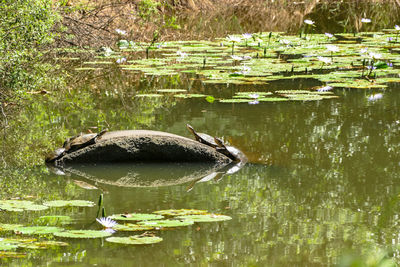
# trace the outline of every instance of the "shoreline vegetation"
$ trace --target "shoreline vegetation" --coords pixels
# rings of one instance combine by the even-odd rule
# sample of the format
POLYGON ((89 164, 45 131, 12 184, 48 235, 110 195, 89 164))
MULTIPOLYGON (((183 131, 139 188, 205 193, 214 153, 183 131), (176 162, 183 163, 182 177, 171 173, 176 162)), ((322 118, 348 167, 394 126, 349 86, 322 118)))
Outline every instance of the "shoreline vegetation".
POLYGON ((367 14, 375 19, 374 30, 379 30, 389 21, 396 21, 398 14, 390 11, 400 6, 400 1, 396 0, 384 1, 343 1, 309 0, 299 2, 279 0, 275 1, 263 0, 201 0, 197 1, 189 0, 145 0, 129 1, 125 0, 117 1, 93 1, 71 0, 58 8, 63 17, 61 25, 64 30, 57 40, 58 46, 99 47, 112 45, 121 36, 114 30, 119 29, 125 30, 127 39, 134 41, 151 42, 157 33, 158 41, 195 40, 206 40, 233 34, 251 32, 281 32, 297 34, 306 18, 315 20, 319 17, 328 18, 329 25, 319 24, 319 31, 323 33, 332 28, 332 23, 337 33, 359 32, 362 26, 360 22, 361 18, 367 14))

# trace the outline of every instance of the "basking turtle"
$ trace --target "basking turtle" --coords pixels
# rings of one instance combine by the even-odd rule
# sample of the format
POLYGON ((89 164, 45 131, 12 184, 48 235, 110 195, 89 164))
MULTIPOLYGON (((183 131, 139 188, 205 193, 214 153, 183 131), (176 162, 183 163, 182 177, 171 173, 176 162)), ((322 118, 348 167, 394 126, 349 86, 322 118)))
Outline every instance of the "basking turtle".
POLYGON ((103 134, 107 132, 107 130, 104 130, 99 133, 91 133, 87 134, 79 135, 74 138, 69 142, 66 143, 64 149, 65 147, 65 152, 69 153, 85 147, 95 143, 97 138, 101 137, 103 134))
POLYGON ((197 141, 204 144, 209 146, 215 148, 219 146, 215 141, 213 137, 207 134, 203 133, 197 133, 193 128, 191 125, 187 124, 186 126, 189 131, 193 134, 196 140, 197 141))
POLYGON ((79 137, 83 135, 82 131, 81 133, 75 136, 68 138, 67 138, 63 144, 63 148, 65 148, 74 140, 79 137))
POLYGON ((236 162, 242 161, 245 160, 245 157, 242 152, 234 147, 230 146, 225 146, 224 142, 219 138, 218 137, 214 137, 214 140, 218 147, 216 147, 216 150, 221 153, 225 155, 232 160, 236 162))
POLYGON ((46 156, 45 161, 46 163, 50 163, 53 162, 58 159, 62 157, 65 153, 65 148, 59 148, 57 149, 49 154, 49 155, 46 156))

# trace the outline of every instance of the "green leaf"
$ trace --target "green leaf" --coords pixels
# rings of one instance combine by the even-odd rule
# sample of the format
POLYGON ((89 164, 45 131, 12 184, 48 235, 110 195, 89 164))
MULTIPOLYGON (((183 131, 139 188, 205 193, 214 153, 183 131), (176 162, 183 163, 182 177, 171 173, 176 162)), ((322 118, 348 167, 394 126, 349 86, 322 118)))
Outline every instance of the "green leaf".
POLYGON ((165 218, 161 215, 150 214, 136 213, 132 213, 128 214, 115 214, 109 217, 114 220, 135 221, 152 220, 162 219, 165 218))
POLYGON ((186 221, 174 220, 155 220, 153 221, 142 221, 138 222, 138 224, 148 226, 157 227, 155 228, 162 227, 176 227, 192 225, 193 223, 193 221, 185 220, 186 221))
POLYGON ((55 236, 69 238, 101 238, 111 236, 111 233, 105 231, 89 230, 67 230, 69 231, 58 232, 54 233, 55 236))
POLYGON ((151 236, 144 236, 134 235, 136 236, 124 237, 112 237, 106 238, 106 241, 114 243, 125 244, 137 245, 146 244, 152 244, 161 242, 163 239, 159 237, 151 236))
POLYGON ((45 202, 42 204, 51 207, 91 207, 95 206, 95 203, 91 201, 83 200, 56 200, 52 201, 45 202))
POLYGON ((47 249, 56 246, 69 246, 69 244, 65 242, 48 240, 50 241, 44 241, 28 243, 24 243, 19 245, 19 247, 21 247, 29 249, 47 249))
POLYGON ((174 97, 181 98, 199 98, 206 97, 206 95, 202 94, 178 94, 174 95, 174 97))
POLYGON ((216 100, 215 99, 213 96, 208 96, 205 98, 207 102, 212 103, 216 100))
POLYGON ((23 200, 0 200, 0 209, 6 210, 9 211, 23 211, 27 210, 34 211, 38 211, 48 209, 48 207, 46 206, 36 204, 31 201, 23 200))
POLYGON ((176 93, 187 92, 187 90, 183 89, 158 89, 157 92, 166 93, 176 93))
POLYGON ((140 225, 127 223, 128 224, 118 224, 113 227, 114 230, 121 231, 145 231, 152 230, 155 228, 151 226, 140 225))
POLYGON ((233 219, 230 216, 213 214, 202 214, 200 215, 187 215, 176 217, 179 219, 190 220, 196 222, 209 222, 224 221, 233 219))
POLYGON ((150 93, 148 94, 138 94, 134 97, 163 97, 163 95, 161 94, 154 94, 150 93))
POLYGON ((208 212, 205 210, 187 209, 170 209, 168 210, 162 210, 152 212, 154 213, 167 216, 175 216, 192 215, 196 215, 205 214, 208 212))
POLYGON ((19 224, 0 224, 0 231, 12 231, 20 227, 23 227, 23 225, 19 224))
POLYGON ((64 229, 59 227, 51 226, 27 226, 23 227, 19 227, 15 229, 14 230, 14 231, 22 234, 33 235, 40 234, 38 235, 45 234, 53 234, 57 232, 63 231, 64 229))

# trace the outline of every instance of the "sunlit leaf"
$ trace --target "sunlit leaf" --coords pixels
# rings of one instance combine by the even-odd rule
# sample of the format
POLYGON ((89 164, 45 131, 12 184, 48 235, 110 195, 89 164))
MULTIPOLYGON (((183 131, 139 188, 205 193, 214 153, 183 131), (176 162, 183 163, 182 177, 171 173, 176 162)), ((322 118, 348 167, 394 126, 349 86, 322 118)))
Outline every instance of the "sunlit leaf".
POLYGON ((187 215, 176 217, 180 219, 188 220, 196 222, 209 222, 224 221, 233 219, 230 216, 213 214, 201 214, 199 215, 187 215))
POLYGON ((138 222, 138 224, 148 226, 157 227, 155 228, 162 227, 176 227, 192 225, 193 223, 193 221, 186 220, 182 221, 178 220, 155 220, 153 221, 142 221, 138 222))
POLYGON ((50 207, 91 207, 95 206, 95 203, 91 201, 83 200, 55 200, 53 201, 47 201, 42 204, 50 207))
POLYGON ((108 217, 114 220, 133 221, 153 220, 161 219, 165 218, 161 215, 152 214, 134 213, 125 214, 115 214, 108 217))
POLYGON ((205 214, 208 212, 205 210, 187 209, 170 209, 168 210, 162 210, 152 212, 154 213, 166 216, 177 216, 190 215, 194 215, 205 214))
POLYGON ((154 227, 150 226, 149 226, 134 224, 126 223, 128 224, 118 224, 113 227, 114 230, 121 231, 146 231, 154 229, 154 227))
POLYGON ((163 239, 159 237, 151 236, 144 236, 134 235, 136 236, 124 237, 112 237, 106 238, 106 241, 114 243, 124 244, 137 245, 152 244, 161 242, 163 239))
POLYGON ((58 232, 54 233, 55 236, 69 238, 101 238, 111 236, 111 233, 107 232, 108 231, 86 230, 67 230, 69 231, 58 232))

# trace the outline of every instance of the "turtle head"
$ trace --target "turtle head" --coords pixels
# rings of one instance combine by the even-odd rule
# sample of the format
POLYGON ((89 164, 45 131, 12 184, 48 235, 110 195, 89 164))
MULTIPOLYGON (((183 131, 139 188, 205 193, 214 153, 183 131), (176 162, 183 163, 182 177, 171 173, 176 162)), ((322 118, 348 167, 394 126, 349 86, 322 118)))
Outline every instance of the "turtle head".
POLYGON ((186 128, 191 132, 193 133, 194 131, 193 127, 191 125, 187 124, 186 123, 186 128))
POLYGON ((226 149, 226 147, 224 143, 220 138, 216 137, 214 137, 214 140, 216 144, 217 144, 219 148, 226 149))
POLYGON ((102 130, 99 134, 98 132, 98 137, 100 137, 105 134, 105 133, 109 131, 107 127, 106 129, 102 130))
POLYGON ((196 137, 197 135, 196 131, 194 129, 191 125, 187 124, 186 123, 186 127, 189 131, 190 132, 196 137))

